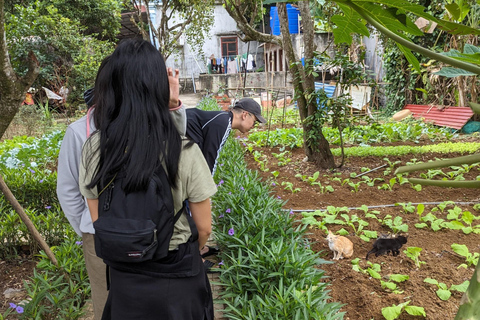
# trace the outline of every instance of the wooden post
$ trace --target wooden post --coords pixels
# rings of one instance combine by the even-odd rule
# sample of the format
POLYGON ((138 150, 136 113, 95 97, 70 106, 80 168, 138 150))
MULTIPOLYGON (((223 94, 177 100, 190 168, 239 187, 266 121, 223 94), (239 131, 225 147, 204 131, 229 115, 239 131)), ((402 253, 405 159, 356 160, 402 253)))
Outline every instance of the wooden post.
POLYGON ((2 176, 0 174, 0 190, 5 196, 5 197, 9 202, 25 224, 33 237, 40 245, 52 262, 56 266, 58 266, 58 263, 53 253, 30 219, 27 215, 22 207, 10 190, 6 184, 2 176))

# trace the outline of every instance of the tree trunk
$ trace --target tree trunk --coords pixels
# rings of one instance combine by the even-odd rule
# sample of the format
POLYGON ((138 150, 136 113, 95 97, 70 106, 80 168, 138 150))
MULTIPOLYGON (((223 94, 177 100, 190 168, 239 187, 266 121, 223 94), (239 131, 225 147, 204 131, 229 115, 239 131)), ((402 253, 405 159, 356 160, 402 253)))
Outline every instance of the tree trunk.
POLYGON ((304 143, 305 153, 309 161, 313 162, 321 168, 328 169, 335 167, 334 158, 328 143, 321 130, 317 130, 315 139, 310 138, 308 133, 312 130, 312 126, 306 123, 305 120, 308 116, 314 115, 318 107, 315 99, 307 99, 315 89, 314 80, 312 73, 313 69, 314 46, 313 38, 314 32, 314 26, 311 18, 309 1, 299 1, 298 5, 301 12, 304 31, 303 35, 305 63, 305 68, 299 63, 300 59, 295 56, 295 51, 293 47, 289 30, 288 17, 285 3, 277 3, 277 9, 279 17, 284 52, 290 66, 290 72, 292 76, 293 84, 298 107, 304 130, 304 143))
MULTIPOLYGON (((11 65, 6 42, 4 9, 4 0, 0 0, 0 98, 0 137, 2 137, 8 127, 16 114, 25 98, 26 93, 36 78, 39 72, 38 62, 34 54, 31 51, 28 56, 28 71, 24 77, 18 77, 15 73, 11 65)), ((0 190, 11 204, 22 220, 26 225, 31 234, 44 250, 47 255, 55 265, 59 265, 53 253, 48 246, 20 205, 11 192, 1 176, 0 177, 0 190)))
POLYGON ((10 62, 6 41, 5 27, 4 0, 0 0, 0 86, 0 137, 2 137, 21 105, 25 98, 26 93, 36 78, 39 72, 38 62, 35 56, 32 52, 29 53, 27 62, 28 64, 28 69, 27 74, 23 77, 18 77, 15 73, 10 62))

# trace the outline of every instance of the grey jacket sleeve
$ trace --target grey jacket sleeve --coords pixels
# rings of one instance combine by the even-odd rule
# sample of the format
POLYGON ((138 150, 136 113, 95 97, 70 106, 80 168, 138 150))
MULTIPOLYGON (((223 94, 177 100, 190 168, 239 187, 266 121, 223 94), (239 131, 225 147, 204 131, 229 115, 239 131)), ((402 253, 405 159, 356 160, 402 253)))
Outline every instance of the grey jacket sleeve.
POLYGON ((76 132, 74 128, 75 123, 67 128, 59 153, 57 173, 57 195, 61 206, 65 215, 77 234, 82 235, 82 233, 94 233, 90 215, 88 208, 80 192, 79 185, 79 167, 81 159, 81 154, 83 145, 86 139, 86 132, 76 132))

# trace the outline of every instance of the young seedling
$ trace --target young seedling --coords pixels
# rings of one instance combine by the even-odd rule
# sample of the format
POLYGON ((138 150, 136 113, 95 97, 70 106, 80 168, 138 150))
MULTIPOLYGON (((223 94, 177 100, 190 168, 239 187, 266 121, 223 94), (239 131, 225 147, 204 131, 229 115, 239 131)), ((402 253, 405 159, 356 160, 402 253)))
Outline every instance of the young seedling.
POLYGON ((402 294, 404 290, 398 290, 397 287, 397 283, 403 282, 409 279, 409 276, 407 275, 395 274, 391 274, 389 277, 389 281, 385 281, 381 280, 381 287, 387 289, 396 294, 402 294))
POLYGON ((393 320, 398 319, 402 312, 404 311, 411 315, 416 316, 421 316, 426 317, 426 315, 425 311, 423 307, 415 306, 408 306, 411 301, 407 301, 405 302, 397 305, 393 305, 389 307, 382 308, 382 314, 386 320, 393 320))
POLYGON ((423 264, 426 264, 426 262, 419 259, 422 248, 416 247, 408 247, 407 249, 403 251, 406 255, 408 257, 413 260, 417 268, 421 268, 419 267, 423 264))
POLYGON ((278 171, 274 171, 270 173, 274 176, 274 180, 275 179, 279 176, 280 172, 278 171))
POLYGON ((368 186, 372 187, 374 186, 376 181, 384 182, 383 181, 385 180, 381 178, 377 178, 371 179, 370 177, 366 176, 362 176, 362 178, 367 185, 368 186))
POLYGON ((362 269, 359 264, 360 258, 356 258, 351 261, 352 265, 352 270, 366 274, 368 273, 372 278, 380 280, 381 279, 381 275, 380 274, 381 268, 380 264, 373 263, 369 261, 367 261, 368 266, 367 269, 362 269))
POLYGON ((467 290, 469 283, 468 279, 462 283, 458 285, 452 285, 449 289, 445 283, 439 282, 437 280, 430 278, 425 278, 424 282, 435 285, 439 288, 435 291, 437 295, 441 300, 446 301, 451 297, 451 291, 453 290, 461 292, 465 292, 467 290))
POLYGON ((272 154, 278 161, 278 166, 284 166, 293 160, 287 156, 291 153, 289 151, 285 151, 283 152, 278 154, 276 153, 272 153, 272 154))
POLYGON ((383 158, 383 160, 387 162, 389 166, 390 169, 393 170, 395 166, 396 165, 401 163, 401 161, 395 161, 393 162, 388 159, 390 158, 383 158))
POLYGON ((304 216, 302 219, 302 223, 309 226, 311 227, 309 228, 316 227, 319 229, 325 230, 326 232, 327 228, 325 226, 326 222, 323 219, 319 221, 313 216, 304 216))
POLYGON ((393 187, 396 183, 397 182, 397 178, 396 177, 389 179, 389 183, 385 183, 380 186, 378 186, 378 189, 393 191, 393 187))
POLYGON ((417 228, 422 229, 428 226, 427 222, 430 222, 430 226, 432 230, 436 232, 440 230, 444 227, 443 224, 445 220, 444 219, 440 219, 438 218, 430 212, 424 216, 419 219, 423 222, 415 224, 416 229, 417 228))
POLYGON ((363 230, 361 235, 359 236, 363 241, 368 242, 371 240, 369 239, 377 239, 378 237, 378 235, 376 231, 363 230))
POLYGON ((352 189, 351 191, 356 193, 357 192, 359 191, 359 188, 362 183, 364 183, 364 181, 358 181, 357 183, 351 182, 348 183, 349 186, 353 188, 352 189))
POLYGON ((395 233, 403 232, 406 233, 408 232, 408 225, 403 223, 403 218, 399 216, 395 217, 392 221, 392 216, 390 215, 386 215, 382 221, 382 224, 387 226, 395 233))
POLYGON ((411 213, 413 213, 415 210, 415 206, 410 202, 408 203, 395 203, 395 206, 401 206, 406 214, 411 213))
POLYGON ((478 263, 479 258, 480 254, 478 252, 470 253, 466 245, 463 245, 455 243, 451 245, 452 250, 456 253, 466 258, 466 264, 461 264, 458 268, 462 267, 466 268, 469 266, 476 266, 478 263))
POLYGON ((445 201, 439 204, 434 208, 433 207, 432 212, 438 211, 439 210, 440 210, 442 214, 443 213, 445 209, 448 205, 452 205, 456 204, 452 201, 445 201))
POLYGON ((301 191, 301 189, 299 188, 293 188, 293 183, 285 181, 281 183, 282 186, 286 186, 283 188, 286 190, 292 191, 290 192, 295 193, 301 191))
POLYGON ((362 231, 364 227, 369 225, 369 223, 361 219, 356 215, 341 214, 341 217, 345 220, 345 224, 351 227, 356 235, 359 235, 361 231, 362 231), (355 225, 357 224, 358 226, 355 225))

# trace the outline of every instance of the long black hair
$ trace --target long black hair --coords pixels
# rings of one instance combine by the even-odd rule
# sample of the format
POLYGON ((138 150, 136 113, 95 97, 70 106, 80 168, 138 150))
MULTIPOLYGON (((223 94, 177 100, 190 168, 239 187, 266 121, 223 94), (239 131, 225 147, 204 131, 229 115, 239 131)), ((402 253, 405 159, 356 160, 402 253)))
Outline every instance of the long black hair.
MULTIPOLYGON (((125 183, 123 187, 126 192, 145 190, 148 186, 149 179, 157 168, 164 163, 168 178, 171 187, 175 187, 182 141, 169 113, 169 102, 170 96, 168 78, 164 59, 158 50, 148 42, 140 39, 128 39, 121 42, 98 73, 95 84, 94 111, 94 120, 98 131, 94 134, 100 134, 99 155, 99 162, 95 170, 95 175, 88 187, 103 187, 120 171, 125 171, 126 175, 125 183)), ((97 152, 92 152, 91 157, 87 158, 87 168, 91 170, 88 164, 97 152)))

